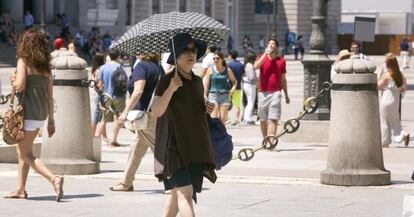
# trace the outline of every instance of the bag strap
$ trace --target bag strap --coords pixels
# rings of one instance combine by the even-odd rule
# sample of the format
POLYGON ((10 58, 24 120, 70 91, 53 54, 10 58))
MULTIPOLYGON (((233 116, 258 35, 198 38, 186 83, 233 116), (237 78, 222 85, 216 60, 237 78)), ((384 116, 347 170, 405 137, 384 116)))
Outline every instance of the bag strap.
POLYGON ((12 109, 14 105, 14 99, 16 94, 16 90, 13 88, 12 87, 11 97, 9 105, 12 109))

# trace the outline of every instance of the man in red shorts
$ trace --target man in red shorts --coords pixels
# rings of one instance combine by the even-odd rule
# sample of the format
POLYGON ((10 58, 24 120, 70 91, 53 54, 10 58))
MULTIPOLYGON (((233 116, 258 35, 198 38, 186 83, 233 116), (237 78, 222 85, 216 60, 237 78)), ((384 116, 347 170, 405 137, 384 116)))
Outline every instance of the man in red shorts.
POLYGON ((286 72, 286 60, 278 55, 278 41, 274 38, 268 39, 268 44, 264 54, 258 57, 254 64, 254 69, 260 69, 258 103, 258 114, 260 121, 261 131, 263 137, 270 136, 275 136, 276 134, 278 122, 281 116, 281 101, 282 95, 281 91, 283 90, 286 103, 289 104, 290 102, 287 89, 286 72))

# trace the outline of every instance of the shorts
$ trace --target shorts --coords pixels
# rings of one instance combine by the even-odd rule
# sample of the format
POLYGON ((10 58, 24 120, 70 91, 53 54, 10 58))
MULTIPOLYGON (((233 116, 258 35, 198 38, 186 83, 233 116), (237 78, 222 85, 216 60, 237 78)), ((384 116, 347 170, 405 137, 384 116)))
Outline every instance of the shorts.
POLYGON ((260 121, 275 120, 279 120, 281 116, 281 91, 277 91, 275 92, 259 92, 258 95, 258 114, 260 121))
POLYGON ((178 170, 175 174, 168 179, 164 179, 164 182, 163 180, 165 190, 169 190, 180 187, 191 185, 193 186, 193 199, 196 203, 196 193, 200 193, 202 189, 203 179, 203 167, 201 163, 194 163, 196 164, 191 164, 178 170))
POLYGON ((242 98, 241 94, 242 92, 240 88, 239 90, 235 90, 232 97, 232 101, 233 107, 240 107, 241 103, 241 96, 242 98))
POLYGON ((208 97, 208 101, 211 103, 213 103, 219 105, 228 105, 228 107, 231 103, 230 102, 230 98, 229 93, 209 93, 208 97))
POLYGON ((44 122, 46 121, 42 120, 35 120, 25 119, 24 122, 24 126, 23 124, 24 131, 35 131, 43 127, 44 126, 44 122))
MULTIPOLYGON (((125 108, 126 104, 126 97, 120 97, 122 98, 117 98, 113 100, 113 105, 114 109, 120 113, 122 113, 125 108)), ((108 109, 103 112, 102 118, 104 122, 113 122, 114 120, 114 114, 108 109)))

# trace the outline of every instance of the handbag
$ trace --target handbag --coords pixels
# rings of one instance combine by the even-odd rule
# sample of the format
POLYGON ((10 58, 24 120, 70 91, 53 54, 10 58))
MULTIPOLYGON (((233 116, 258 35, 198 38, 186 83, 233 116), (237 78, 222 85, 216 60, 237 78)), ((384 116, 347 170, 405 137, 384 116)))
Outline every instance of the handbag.
POLYGON ((126 120, 124 126, 125 124, 126 129, 133 131, 138 130, 144 130, 148 128, 148 126, 149 116, 147 111, 137 110, 130 110, 132 111, 128 112, 126 120))
POLYGON ((13 88, 11 95, 10 104, 10 106, 5 115, 3 119, 4 124, 3 129, 3 139, 6 144, 12 145, 18 143, 23 140, 24 134, 23 128, 24 118, 24 113, 23 98, 22 96, 19 100, 19 104, 14 109, 14 100, 16 93, 15 89, 13 88))

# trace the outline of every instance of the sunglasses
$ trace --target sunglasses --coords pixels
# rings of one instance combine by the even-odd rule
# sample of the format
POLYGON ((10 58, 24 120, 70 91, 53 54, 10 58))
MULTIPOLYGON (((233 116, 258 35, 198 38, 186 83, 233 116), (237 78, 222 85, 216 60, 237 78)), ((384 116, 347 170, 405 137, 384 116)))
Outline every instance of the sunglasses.
POLYGON ((183 50, 183 52, 188 53, 197 54, 198 50, 197 47, 185 47, 183 50))

